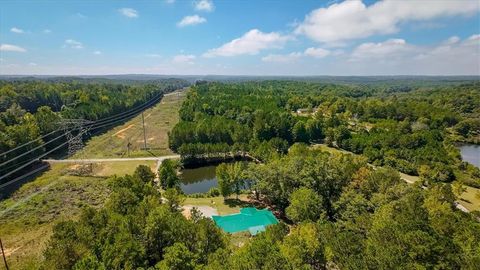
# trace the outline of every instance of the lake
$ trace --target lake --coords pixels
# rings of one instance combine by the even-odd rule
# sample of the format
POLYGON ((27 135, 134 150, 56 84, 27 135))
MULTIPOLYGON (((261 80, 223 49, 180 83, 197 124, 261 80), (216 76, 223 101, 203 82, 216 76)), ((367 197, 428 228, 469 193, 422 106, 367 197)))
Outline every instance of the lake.
POLYGON ((480 145, 466 144, 459 146, 460 152, 463 160, 475 166, 480 168, 480 145))
POLYGON ((204 166, 199 168, 185 169, 181 170, 180 181, 181 179, 181 189, 185 194, 200 193, 208 192, 212 187, 217 187, 217 181, 216 177, 215 172, 217 166, 204 166))

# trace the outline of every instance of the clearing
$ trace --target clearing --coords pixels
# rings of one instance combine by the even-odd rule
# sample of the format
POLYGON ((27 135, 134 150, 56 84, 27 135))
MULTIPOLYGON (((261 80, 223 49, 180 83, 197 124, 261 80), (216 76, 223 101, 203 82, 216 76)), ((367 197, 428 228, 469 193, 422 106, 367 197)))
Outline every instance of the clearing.
POLYGON ((110 130, 100 135, 92 137, 86 144, 85 148, 74 156, 77 158, 110 158, 133 157, 158 156, 169 155, 174 154, 168 147, 168 133, 171 129, 179 120, 179 116, 178 112, 181 105, 186 96, 186 90, 173 92, 165 95, 157 105, 144 111, 145 130, 145 134, 148 150, 142 150, 144 147, 144 139, 141 113, 125 123, 110 130))
MULTIPOLYGON (((107 176, 114 175, 132 174, 138 165, 146 165, 153 169, 157 167, 157 160, 132 160, 117 162, 95 162, 91 164, 77 163, 51 163, 51 168, 32 181, 24 185, 10 197, 0 202, 0 236, 7 251, 7 259, 11 269, 36 269, 52 231, 52 227, 58 222, 64 220, 75 219, 85 206, 99 207, 103 205, 109 194, 107 176)), ((144 112, 148 146, 155 149, 145 151, 140 149, 143 145, 143 130, 141 124, 141 115, 135 117, 125 123, 90 140, 81 152, 73 158, 117 158, 126 157, 126 143, 129 138, 132 146, 130 156, 138 157, 142 156, 151 157, 173 154, 168 147, 168 133, 179 120, 178 112, 185 95, 185 91, 178 91, 165 96, 162 101, 144 112)))

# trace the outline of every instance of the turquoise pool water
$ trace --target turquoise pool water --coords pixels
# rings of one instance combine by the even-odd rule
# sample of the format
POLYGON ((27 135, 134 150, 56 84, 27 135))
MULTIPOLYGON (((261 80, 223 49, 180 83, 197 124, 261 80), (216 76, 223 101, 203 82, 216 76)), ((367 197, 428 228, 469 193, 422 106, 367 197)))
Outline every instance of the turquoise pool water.
POLYGON ((215 223, 226 232, 233 233, 243 231, 249 231, 253 236, 259 232, 264 231, 266 226, 279 223, 278 221, 271 211, 265 209, 259 210, 250 206, 249 208, 242 208, 238 214, 227 215, 223 216, 214 216, 212 217, 215 223))

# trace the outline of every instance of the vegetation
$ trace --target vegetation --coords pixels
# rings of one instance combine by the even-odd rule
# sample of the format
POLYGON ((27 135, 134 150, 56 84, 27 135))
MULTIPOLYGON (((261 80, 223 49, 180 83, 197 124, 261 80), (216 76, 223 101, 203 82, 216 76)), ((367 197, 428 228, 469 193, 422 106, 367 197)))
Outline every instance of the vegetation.
MULTIPOLYGON (((110 193, 107 178, 114 175, 134 174, 135 168, 140 165, 148 165, 152 171, 156 171, 156 161, 124 161, 120 162, 105 162, 87 165, 92 169, 85 173, 79 173, 78 165, 54 164, 47 170, 27 184, 12 186, 19 189, 8 197, 0 201, 0 236, 7 251, 7 259, 12 269, 36 269, 43 257, 42 253, 56 223, 63 220, 78 219, 82 208, 89 206, 97 208, 102 207, 110 193)), ((171 154, 170 150, 166 151, 168 146, 167 133, 175 125, 178 118, 178 110, 181 104, 183 96, 175 94, 164 96, 161 102, 145 112, 145 116, 152 115, 146 119, 147 127, 147 138, 156 136, 154 141, 149 141, 149 145, 155 147, 163 147, 163 150, 150 150, 156 154, 171 154)), ((141 131, 141 127, 135 126, 124 132, 126 139, 113 135, 119 131, 142 120, 138 117, 134 118, 103 134, 90 139, 82 150, 83 155, 79 155, 80 158, 90 157, 94 158, 103 157, 120 157, 117 152, 126 153, 125 143, 127 138, 141 131)), ((139 88, 140 83, 129 83, 139 88)), ((136 144, 132 139, 132 148, 136 148, 136 144)), ((141 154, 132 151, 132 155, 141 154)), ((146 150, 141 152, 150 155, 146 150)), ((111 80, 107 84, 113 84, 111 80)))
POLYGON ((364 159, 342 154, 329 154, 297 144, 292 147, 287 155, 263 165, 247 166, 244 170, 245 175, 263 175, 251 184, 259 193, 261 200, 288 217, 293 225, 289 227, 282 224, 272 226, 240 247, 229 244, 229 236, 219 230, 210 219, 200 218, 198 212, 192 212, 190 220, 185 219, 178 210, 183 199, 176 189, 168 189, 165 193, 165 203, 161 203, 160 195, 147 178, 141 180, 139 175, 111 178, 110 186, 113 191, 104 209, 98 210, 86 209, 79 221, 62 222, 57 225, 45 253, 45 264, 50 269, 89 269, 94 265, 100 269, 128 269, 141 267, 155 269, 327 269, 327 266, 343 269, 393 269, 420 268, 475 269, 480 259, 480 225, 472 215, 456 210, 454 204, 455 196, 450 185, 445 183, 435 183, 425 190, 416 185, 409 185, 402 181, 397 172, 391 169, 373 170, 364 159))
POLYGON ((478 168, 473 172, 462 166, 458 150, 454 145, 454 141, 476 140, 480 133, 476 123, 480 116, 480 85, 476 82, 450 86, 424 87, 420 86, 404 88, 391 86, 335 85, 315 83, 267 81, 231 84, 205 83, 198 84, 189 92, 180 112, 181 120, 170 133, 169 140, 170 147, 180 153, 185 160, 231 154, 240 155, 247 153, 263 161, 272 160, 286 153, 289 146, 296 142, 315 143, 321 142, 365 156, 371 164, 382 166, 390 166, 410 175, 421 175, 426 185, 436 181, 452 183, 462 172, 470 175, 464 182, 474 186, 480 185, 478 168), (421 173, 429 171, 432 175, 421 173))
MULTIPOLYGON (((57 138, 61 133, 56 131, 62 128, 60 124, 61 119, 85 119, 93 121, 124 112, 147 102, 166 93, 188 84, 184 81, 178 80, 166 80, 148 84, 88 83, 71 81, 48 82, 41 81, 0 81, 0 154, 32 141, 36 141, 25 146, 0 156, 0 174, 4 174, 32 160, 40 154, 50 152, 58 149, 57 154, 63 150, 57 148, 66 143, 66 138, 57 138), (57 139, 46 146, 43 142, 57 139), (21 155, 32 149, 28 155, 21 155), (16 158, 13 162, 9 161, 16 158)), ((73 134, 77 134, 77 130, 72 130, 73 134)), ((127 114, 122 121, 128 119, 127 114)), ((102 131, 98 127, 95 132, 102 131)), ((113 124, 120 124, 119 120, 113 124)), ((2 179, 3 183, 9 179, 2 179)), ((69 130, 73 126, 67 126, 69 130)))
MULTIPOLYGON (((316 83, 267 81, 227 84, 200 82, 190 91, 180 111, 181 120, 169 134, 169 145, 181 154, 184 161, 207 158, 225 158, 233 156, 249 156, 261 161, 257 163, 238 162, 220 165, 216 171, 220 187, 210 193, 223 196, 204 198, 184 197, 178 188, 175 161, 166 160, 159 169, 159 186, 153 181, 154 176, 147 166, 139 166, 132 175, 104 179, 105 194, 110 194, 104 205, 93 208, 83 205, 80 217, 58 222, 43 253, 43 259, 31 268, 56 269, 367 269, 476 269, 480 263, 480 224, 475 213, 465 213, 456 209, 456 201, 467 193, 472 198, 472 187, 479 183, 479 169, 462 162, 453 143, 459 140, 475 140, 478 133, 474 125, 470 125, 467 133, 460 127, 478 118, 478 83, 429 87, 417 86, 400 87, 390 85, 336 85, 316 83), (181 213, 181 205, 211 205, 221 214, 233 213, 246 204, 270 208, 281 222, 245 242, 245 235, 227 235, 193 208, 187 220, 181 213), (398 171, 416 174, 421 181, 410 184, 404 183, 398 171), (325 145, 338 150, 325 152, 325 145), (468 105, 456 103, 457 97, 468 105), (238 199, 230 198, 235 193, 238 199)), ((7 208, 17 203, 10 199, 7 208)), ((31 208, 39 207, 36 201, 31 208)))
MULTIPOLYGON (((45 258, 44 265, 45 269, 133 269, 153 267, 157 269, 192 269, 207 262, 208 255, 221 248, 226 248, 224 236, 214 224, 212 220, 193 215, 191 220, 186 220, 172 203, 175 196, 168 194, 169 203, 165 205, 161 203, 160 193, 152 186, 151 177, 140 178, 141 172, 134 175, 109 179, 112 191, 105 208, 98 210, 88 208, 84 210, 78 221, 67 221, 58 223, 54 228, 52 237, 47 248, 44 253, 45 258)), ((137 172, 144 170, 140 166, 137 172)))

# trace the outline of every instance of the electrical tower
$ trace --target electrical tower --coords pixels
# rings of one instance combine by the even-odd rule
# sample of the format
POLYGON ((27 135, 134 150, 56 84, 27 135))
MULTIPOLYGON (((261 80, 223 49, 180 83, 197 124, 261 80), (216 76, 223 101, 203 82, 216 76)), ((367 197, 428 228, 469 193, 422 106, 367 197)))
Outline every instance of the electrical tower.
POLYGON ((89 130, 88 124, 94 123, 88 120, 82 119, 62 119, 60 123, 65 134, 68 144, 68 155, 71 156, 83 148, 84 144, 83 143, 83 135, 87 134, 89 130))

